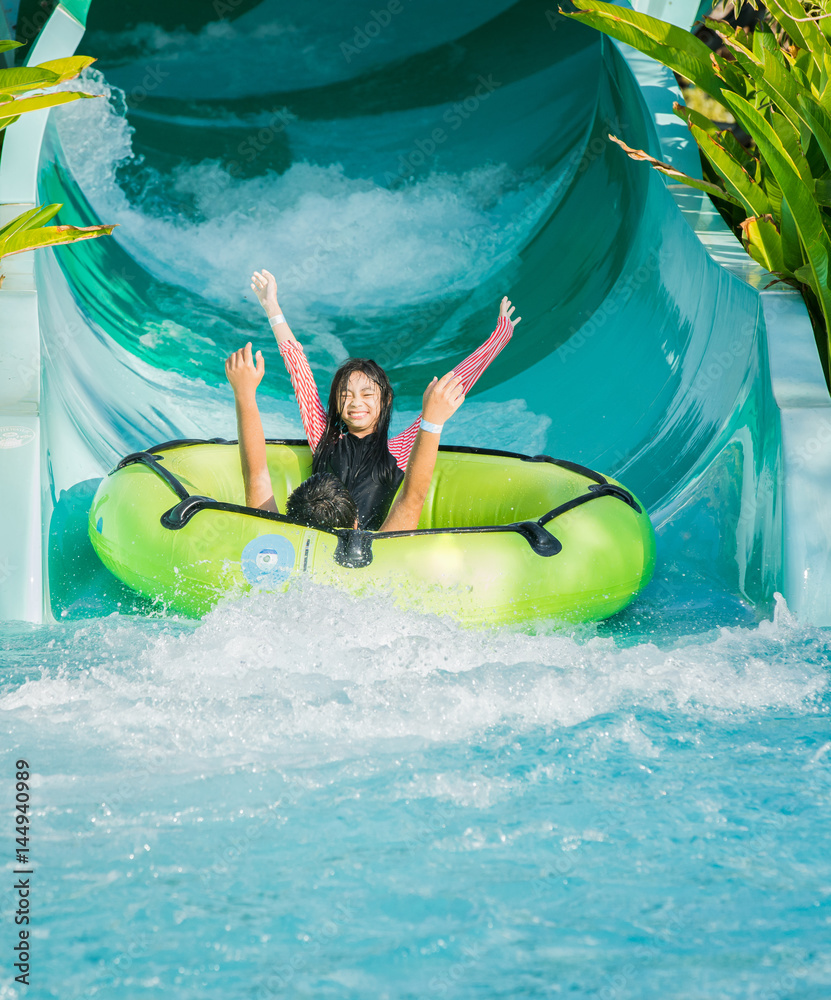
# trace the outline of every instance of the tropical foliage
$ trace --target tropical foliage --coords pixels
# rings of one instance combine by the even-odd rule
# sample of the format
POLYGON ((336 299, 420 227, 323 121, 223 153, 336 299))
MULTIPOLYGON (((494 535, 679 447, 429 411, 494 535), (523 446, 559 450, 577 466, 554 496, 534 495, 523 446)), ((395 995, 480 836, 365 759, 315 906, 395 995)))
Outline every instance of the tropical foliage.
POLYGON ((686 122, 704 157, 705 180, 690 177, 613 137, 633 158, 645 160, 662 173, 711 195, 733 209, 737 232, 749 254, 774 275, 801 288, 813 320, 818 346, 829 378, 831 315, 830 261, 831 257, 831 16, 814 4, 797 0, 767 0, 767 12, 751 31, 709 18, 704 22, 723 42, 718 53, 690 32, 641 13, 598 0, 579 0, 581 10, 561 12, 632 46, 659 61, 698 87, 729 111, 753 143, 746 149, 730 130, 686 106, 674 103, 674 112, 686 122))
POLYGON ((61 203, 56 203, 31 209, 16 217, 0 229, 0 258, 40 247, 63 244, 110 234, 115 226, 109 225, 99 225, 88 227, 78 227, 67 225, 46 226, 45 223, 52 219, 62 207, 61 203))
MULTIPOLYGON (((0 133, 23 114, 95 96, 75 91, 31 94, 41 88, 52 87, 74 78, 95 60, 83 55, 45 62, 37 66, 0 69, 0 133)), ((62 244, 109 234, 114 226, 75 227, 67 225, 45 226, 61 209, 60 203, 34 208, 16 217, 0 229, 0 258, 40 247, 62 244)), ((16 47, 21 43, 0 39, 0 53, 16 47)))

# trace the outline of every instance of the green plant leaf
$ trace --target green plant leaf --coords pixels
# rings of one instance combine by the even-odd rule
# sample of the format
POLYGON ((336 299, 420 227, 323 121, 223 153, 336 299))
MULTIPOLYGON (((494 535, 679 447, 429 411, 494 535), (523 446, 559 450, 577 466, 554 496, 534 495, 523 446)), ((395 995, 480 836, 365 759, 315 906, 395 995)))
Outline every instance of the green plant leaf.
POLYGON ((810 171, 802 149, 799 133, 788 117, 771 107, 768 112, 770 125, 805 183, 810 186, 812 179, 810 171))
POLYGON ((717 137, 720 144, 750 173, 753 180, 757 179, 755 175, 758 168, 758 159, 742 146, 729 129, 721 129, 705 115, 675 101, 672 108, 677 115, 689 125, 694 124, 709 135, 717 137))
POLYGON ((727 190, 740 200, 750 216, 763 216, 771 213, 771 207, 762 187, 755 183, 747 171, 720 144, 716 138, 704 132, 694 124, 689 127, 701 150, 724 180, 727 190))
POLYGON ((6 240, 0 241, 0 258, 48 246, 60 245, 93 238, 110 234, 115 227, 110 225, 105 226, 79 227, 61 225, 25 231, 17 234, 6 240))
POLYGON ((817 179, 815 182, 815 196, 818 203, 826 207, 831 207, 831 179, 817 179))
POLYGON ((758 156, 750 152, 740 144, 731 130, 725 129, 719 133, 719 143, 748 171, 755 182, 759 183, 760 175, 760 161, 758 156))
POLYGON ((758 21, 753 33, 753 51, 761 61, 765 62, 765 54, 774 57, 785 69, 786 58, 781 48, 777 37, 765 21, 758 21))
POLYGON ((827 166, 831 170, 831 119, 820 105, 808 101, 804 95, 800 95, 799 101, 800 111, 818 145, 821 150, 827 166), (822 111, 822 115, 817 112, 818 107, 822 111))
POLYGON ((734 66, 715 56, 710 48, 690 32, 633 10, 596 0, 580 0, 581 8, 574 12, 560 11, 563 15, 591 26, 619 40, 631 45, 689 79, 715 99, 720 101, 720 95, 726 83, 738 92, 745 93, 742 77, 734 66), (724 77, 720 77, 713 68, 714 63, 724 77))
POLYGON ((831 80, 829 80, 822 89, 818 98, 818 102, 826 113, 831 113, 831 80))
POLYGON ((831 55, 831 47, 825 37, 815 23, 809 20, 805 20, 806 12, 799 0, 767 0, 766 6, 770 13, 793 41, 796 46, 811 53, 812 57, 819 68, 822 68, 824 56, 831 55))
POLYGON ((754 60, 761 64, 764 58, 763 35, 766 29, 763 23, 757 23, 751 37, 751 50, 753 54, 754 60))
POLYGON ((4 118, 16 117, 24 113, 60 105, 82 98, 94 98, 98 96, 79 92, 59 92, 34 97, 17 99, 12 103, 0 105, 0 126, 4 118))
POLYGON ((725 45, 734 56, 741 67, 748 76, 755 77, 754 71, 757 66, 761 71, 762 64, 755 54, 745 46, 738 41, 732 38, 724 38, 725 45))
MULTIPOLYGON (((796 156, 794 143, 807 147, 815 123, 826 133, 831 134, 831 118, 809 94, 801 93, 798 82, 790 71, 778 48, 774 52, 770 47, 778 45, 774 36, 768 32, 763 34, 767 41, 759 46, 763 59, 761 63, 754 57, 746 60, 747 73, 754 81, 759 92, 767 96, 798 132, 793 134, 793 140, 786 143, 792 157, 796 156), (806 114, 805 108, 810 108, 810 114, 806 114)), ((735 51, 735 46, 731 45, 731 51, 735 51)))
POLYGON ((831 245, 820 210, 814 199, 814 191, 807 186, 772 127, 750 103, 737 95, 727 93, 725 97, 733 111, 756 143, 762 157, 766 160, 780 187, 791 211, 801 245, 812 271, 813 279, 811 286, 817 296, 827 330, 831 329, 831 289, 829 285, 829 253, 831 245))
POLYGON ((818 99, 821 92, 821 72, 811 58, 809 53, 798 50, 797 55, 793 62, 792 73, 801 92, 806 92, 818 99))
POLYGON ((786 159, 792 171, 798 173, 798 169, 791 159, 790 155, 771 125, 759 111, 748 101, 736 94, 725 94, 725 101, 744 129, 758 145, 757 136, 761 136, 764 141, 775 149, 778 155, 786 159))
POLYGON ((740 29, 729 24, 728 22, 712 18, 705 15, 702 19, 705 27, 716 34, 724 40, 730 39, 739 41, 740 44, 745 37, 744 32, 740 29), (736 38, 741 31, 742 39, 736 38))
POLYGON ((797 269, 794 273, 794 276, 801 282, 813 287, 814 281, 814 276, 810 266, 806 264, 797 269))
POLYGON ((812 178, 817 179, 823 177, 828 176, 830 172, 824 155, 816 139, 808 126, 804 126, 805 133, 807 136, 807 142, 805 146, 805 155, 809 170, 812 178))
POLYGON ((742 202, 732 194, 715 184, 689 176, 668 164, 658 160, 642 150, 637 150, 630 147, 620 139, 610 134, 609 138, 618 145, 634 160, 648 163, 655 169, 661 173, 688 186, 696 189, 740 207, 742 207, 742 202))
POLYGON ((0 117, 0 131, 2 131, 7 127, 17 121, 20 116, 19 115, 15 115, 8 118, 4 118, 0 117))
POLYGON ((39 64, 37 68, 46 69, 56 74, 58 78, 57 83, 63 83, 78 76, 81 71, 96 61, 96 57, 84 56, 72 56, 54 60, 50 60, 39 64))
POLYGON ((760 160, 760 167, 761 177, 759 181, 766 193, 772 209, 772 213, 778 225, 781 223, 781 208, 783 197, 780 189, 767 164, 762 160, 760 160))
POLYGON ((673 110, 678 117, 685 121, 686 125, 694 124, 700 129, 708 134, 715 136, 719 134, 719 130, 717 125, 703 114, 689 107, 678 102, 673 102, 673 110))
POLYGON ((765 48, 763 70, 756 84, 764 91, 769 94, 781 112, 787 116, 796 130, 800 127, 799 90, 796 82, 786 68, 783 62, 775 58, 768 48, 765 48))
POLYGON ((0 240, 7 239, 16 233, 22 231, 40 226, 52 219, 58 212, 63 205, 58 203, 33 208, 17 216, 0 229, 0 240))
POLYGON ((4 52, 19 47, 20 47, 25 43, 4 39, 0 41, 0 52, 4 52))
POLYGON ((47 69, 32 67, 17 67, 9 69, 0 69, 0 93, 5 94, 21 93, 40 88, 56 85, 59 81, 58 74, 47 69))
POLYGON ((788 273, 786 268, 782 251, 781 237, 770 216, 764 218, 754 217, 746 219, 741 225, 743 243, 750 256, 769 271, 783 274, 788 273))

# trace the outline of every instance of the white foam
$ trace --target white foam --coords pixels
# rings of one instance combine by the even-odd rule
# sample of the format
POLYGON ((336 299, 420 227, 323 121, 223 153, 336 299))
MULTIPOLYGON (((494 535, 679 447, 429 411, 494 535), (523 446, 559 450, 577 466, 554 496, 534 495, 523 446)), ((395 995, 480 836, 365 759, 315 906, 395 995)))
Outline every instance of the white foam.
MULTIPOLYGON (((223 604, 193 628, 110 619, 80 627, 60 655, 67 668, 52 667, 0 699, 0 711, 13 711, 22 719, 37 716, 50 728, 71 724, 79 739, 120 752, 170 758, 198 767, 206 759, 231 763, 237 760, 328 761, 385 746, 466 743, 503 727, 516 736, 542 728, 552 732, 599 719, 600 727, 593 736, 596 753, 621 742, 647 766, 661 753, 634 716, 635 709, 677 713, 689 719, 739 717, 779 710, 812 712, 828 686, 826 639, 779 619, 755 628, 723 628, 716 634, 682 639, 667 650, 650 643, 624 648, 593 634, 594 627, 538 636, 501 631, 462 630, 448 620, 398 611, 385 600, 358 600, 327 589, 297 584, 286 595, 260 594, 223 604), (612 712, 619 717, 610 725, 602 720, 612 712)), ((434 787, 430 793, 484 807, 507 790, 487 782, 477 789, 471 785, 434 787)))
POLYGON ((364 178, 348 176, 342 164, 319 165, 296 161, 282 176, 272 172, 252 178, 234 178, 214 160, 177 168, 168 178, 156 175, 139 204, 131 204, 116 179, 116 169, 133 160, 131 130, 124 116, 123 95, 94 70, 87 70, 82 80, 66 85, 105 95, 103 100, 76 102, 61 109, 57 124, 71 172, 102 220, 119 220, 116 238, 154 277, 181 284, 209 300, 238 308, 244 297, 255 301, 248 282, 253 269, 266 266, 276 274, 300 329, 326 332, 327 312, 348 310, 352 315, 373 315, 378 309, 407 307, 475 289, 514 253, 548 209, 545 180, 519 177, 504 164, 483 165, 459 175, 439 173, 391 189, 364 178), (176 208, 185 199, 192 199, 198 215, 190 220, 176 208))

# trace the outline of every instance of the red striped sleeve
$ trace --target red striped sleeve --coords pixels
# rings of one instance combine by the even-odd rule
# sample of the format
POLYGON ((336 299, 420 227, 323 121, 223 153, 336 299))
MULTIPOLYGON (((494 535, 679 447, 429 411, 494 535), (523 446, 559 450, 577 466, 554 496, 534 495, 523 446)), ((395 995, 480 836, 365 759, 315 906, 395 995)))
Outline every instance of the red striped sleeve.
POLYGON ((454 373, 461 378, 466 394, 472 387, 490 364, 511 339, 513 331, 513 323, 506 317, 501 317, 496 328, 485 343, 459 365, 454 368, 454 373))
POLYGON ((400 469, 406 470, 406 466, 418 432, 421 417, 420 413, 414 423, 407 428, 407 429, 388 441, 388 446, 389 450, 395 459, 400 469))
POLYGON ((297 341, 287 340, 279 344, 279 349, 288 370, 300 411, 301 417, 308 441, 313 451, 323 434, 326 426, 326 412, 321 402, 314 378, 302 347, 297 341))
MULTIPOLYGON (((485 343, 453 370, 455 374, 461 378, 465 393, 467 394, 485 370, 511 339, 513 331, 513 323, 508 317, 501 317, 496 328, 485 343)), ((400 469, 406 469, 407 462, 418 432, 421 414, 419 414, 414 423, 401 433, 389 441, 388 446, 391 453, 396 460, 400 469)))

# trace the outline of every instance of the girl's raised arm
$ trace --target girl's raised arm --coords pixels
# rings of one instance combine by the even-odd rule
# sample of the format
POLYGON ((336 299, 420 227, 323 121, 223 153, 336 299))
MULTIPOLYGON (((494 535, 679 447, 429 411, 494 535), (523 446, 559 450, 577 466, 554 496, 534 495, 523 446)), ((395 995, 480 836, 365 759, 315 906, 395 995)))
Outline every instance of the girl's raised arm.
MULTIPOLYGON (((453 374, 460 378, 463 392, 467 394, 485 370, 511 339, 514 327, 521 321, 521 317, 511 319, 515 308, 505 295, 500 303, 498 323, 488 340, 466 359, 453 369, 453 374)), ((389 449, 401 469, 406 469, 408 459, 418 433, 421 416, 420 413, 413 424, 388 442, 389 449)))
POLYGON ((244 348, 233 353, 226 359, 225 366, 226 375, 234 391, 240 456, 244 485, 246 506, 276 512, 277 508, 267 462, 266 444, 261 419, 256 401, 256 390, 264 374, 264 361, 260 351, 253 357, 250 341, 244 348))
POLYGON ((314 378, 302 347, 293 334, 278 304, 276 278, 268 271, 264 269, 253 273, 251 284, 268 318, 290 377, 300 411, 302 421, 310 447, 314 451, 326 427, 326 412, 321 402, 314 378))
POLYGON ((440 435, 443 424, 454 414, 464 400, 460 378, 451 372, 440 379, 434 378, 425 391, 423 398, 423 412, 426 426, 419 428, 401 489, 379 531, 409 531, 417 528, 430 487, 438 453, 440 435))

